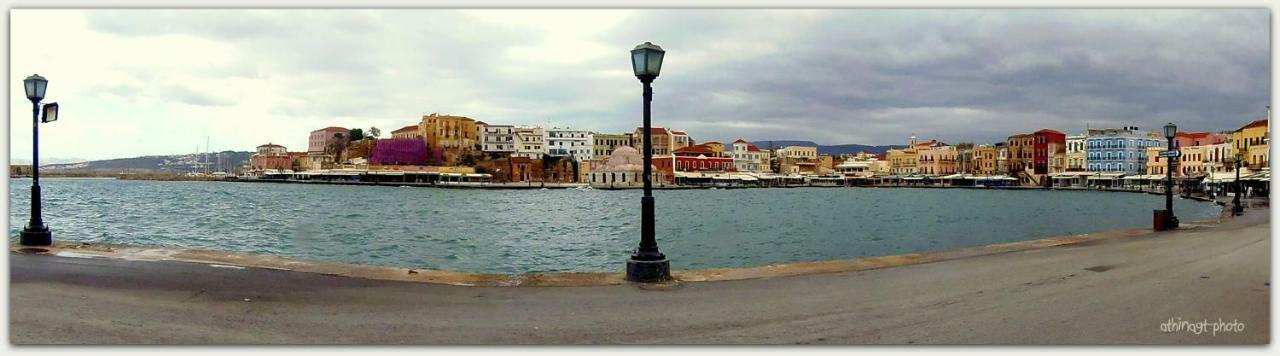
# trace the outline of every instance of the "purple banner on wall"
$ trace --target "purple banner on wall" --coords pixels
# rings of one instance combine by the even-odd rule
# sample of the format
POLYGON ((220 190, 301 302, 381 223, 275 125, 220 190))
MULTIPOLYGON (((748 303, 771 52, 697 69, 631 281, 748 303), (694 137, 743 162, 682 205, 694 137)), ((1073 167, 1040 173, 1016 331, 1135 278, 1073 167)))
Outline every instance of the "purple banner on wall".
POLYGON ((371 165, 426 165, 428 158, 427 149, 424 142, 418 139, 382 139, 377 141, 369 161, 371 165))

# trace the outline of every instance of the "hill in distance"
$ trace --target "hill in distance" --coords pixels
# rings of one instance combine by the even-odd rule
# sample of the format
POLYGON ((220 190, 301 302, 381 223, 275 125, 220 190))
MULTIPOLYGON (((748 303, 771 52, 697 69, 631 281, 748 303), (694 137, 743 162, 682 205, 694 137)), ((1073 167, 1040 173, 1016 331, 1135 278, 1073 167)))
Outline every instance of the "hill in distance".
POLYGON ((770 147, 779 148, 787 146, 816 146, 818 154, 825 155, 854 154, 865 151, 877 154, 882 154, 886 152, 890 149, 899 148, 905 148, 905 145, 882 145, 878 146, 874 145, 850 144, 832 145, 821 145, 811 141, 793 140, 762 140, 750 143, 764 150, 770 147))
POLYGON ((89 172, 112 173, 128 172, 141 173, 165 173, 178 174, 196 171, 204 171, 207 165, 209 172, 231 170, 248 164, 252 152, 242 151, 223 151, 204 154, 190 154, 146 156, 60 164, 42 164, 42 169, 58 172, 89 172))

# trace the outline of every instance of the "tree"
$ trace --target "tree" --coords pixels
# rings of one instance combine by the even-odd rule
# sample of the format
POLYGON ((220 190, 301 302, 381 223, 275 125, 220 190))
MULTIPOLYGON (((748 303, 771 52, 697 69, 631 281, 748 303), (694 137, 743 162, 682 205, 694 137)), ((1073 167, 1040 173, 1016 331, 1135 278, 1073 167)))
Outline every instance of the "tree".
POLYGON ((375 127, 370 127, 369 132, 367 138, 375 139, 379 138, 380 134, 381 134, 381 130, 375 127))
POLYGON ((363 139, 364 138, 364 134, 362 129, 358 128, 352 128, 354 129, 350 129, 350 141, 358 141, 363 139))

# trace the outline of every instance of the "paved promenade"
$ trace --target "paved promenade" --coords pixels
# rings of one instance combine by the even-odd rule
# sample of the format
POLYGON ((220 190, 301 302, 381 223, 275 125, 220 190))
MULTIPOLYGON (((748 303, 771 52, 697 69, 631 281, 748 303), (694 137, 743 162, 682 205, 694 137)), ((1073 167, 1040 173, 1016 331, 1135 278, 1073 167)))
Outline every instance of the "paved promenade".
POLYGON ((20 344, 69 343, 182 344, 260 343, 317 344, 395 343, 404 344, 556 344, 605 343, 684 344, 722 343, 825 344, 1260 344, 1269 343, 1270 243, 1268 210, 1258 209, 1221 225, 1133 237, 1120 237, 1071 245, 864 271, 717 282, 691 282, 660 286, 619 285, 588 287, 473 287, 371 280, 272 270, 236 268, 193 263, 128 261, 11 253, 10 342, 20 344), (1179 321, 1240 321, 1244 331, 1188 332, 1162 332, 1162 322, 1179 321))

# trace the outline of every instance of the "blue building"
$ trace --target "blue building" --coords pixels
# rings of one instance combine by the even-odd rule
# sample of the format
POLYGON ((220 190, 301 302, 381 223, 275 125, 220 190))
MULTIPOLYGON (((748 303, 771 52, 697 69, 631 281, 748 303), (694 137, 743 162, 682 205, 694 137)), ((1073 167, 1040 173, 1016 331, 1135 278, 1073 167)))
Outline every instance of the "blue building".
POLYGON ((1146 149, 1150 147, 1165 147, 1166 143, 1159 132, 1140 132, 1137 127, 1123 127, 1125 128, 1088 129, 1086 136, 1086 153, 1087 171, 1094 172, 1125 173, 1129 175, 1138 175, 1145 174, 1147 158, 1146 149))

